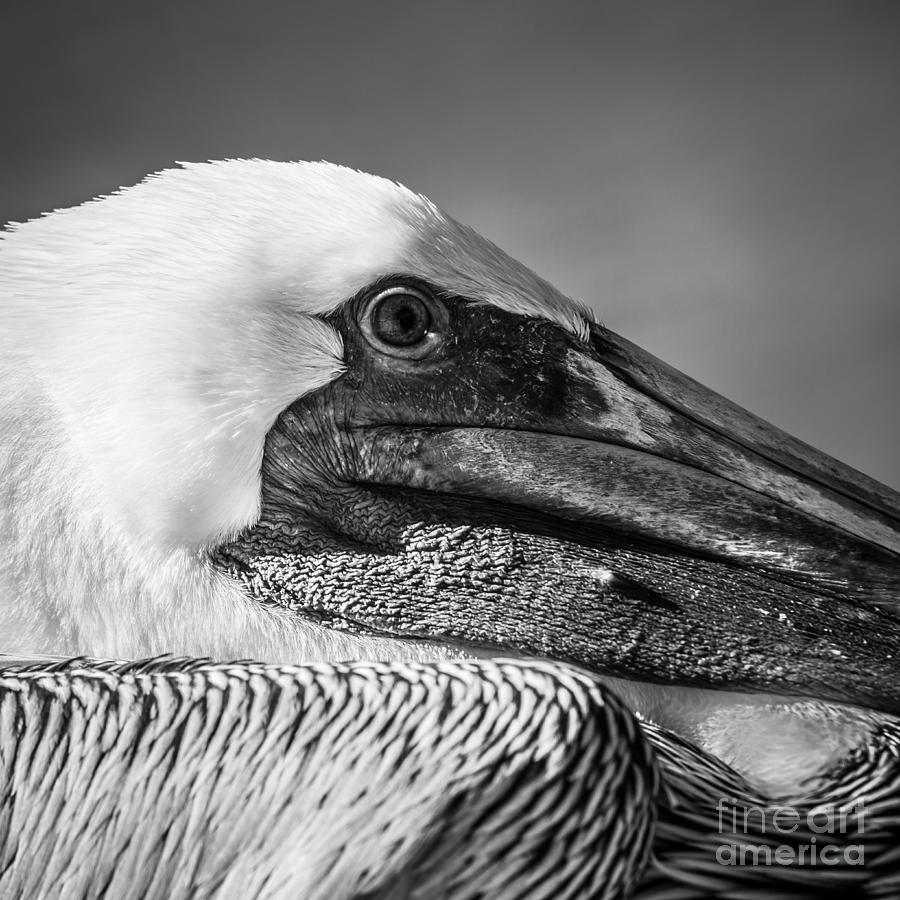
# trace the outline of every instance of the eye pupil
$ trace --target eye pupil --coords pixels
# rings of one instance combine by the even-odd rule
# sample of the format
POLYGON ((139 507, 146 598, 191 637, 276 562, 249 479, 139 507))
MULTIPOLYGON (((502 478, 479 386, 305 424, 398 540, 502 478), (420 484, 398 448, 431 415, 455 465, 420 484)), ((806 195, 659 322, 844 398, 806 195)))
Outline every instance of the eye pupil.
POLYGON ((394 346, 407 347, 421 342, 428 334, 431 324, 431 316, 427 306, 421 299, 411 294, 396 293, 384 297, 375 308, 372 320, 373 331, 382 341, 394 346))

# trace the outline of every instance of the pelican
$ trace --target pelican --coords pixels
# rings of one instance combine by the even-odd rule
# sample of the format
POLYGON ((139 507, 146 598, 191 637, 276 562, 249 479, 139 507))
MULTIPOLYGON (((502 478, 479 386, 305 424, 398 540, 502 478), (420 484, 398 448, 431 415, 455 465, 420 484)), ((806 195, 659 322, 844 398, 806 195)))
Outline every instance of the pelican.
POLYGON ((402 185, 332 164, 234 160, 168 169, 129 189, 7 229, 0 247, 0 896, 14 898, 505 898, 831 896, 900 894, 900 496, 768 425, 634 346, 493 244, 402 185), (756 865, 735 858, 751 844, 756 865))

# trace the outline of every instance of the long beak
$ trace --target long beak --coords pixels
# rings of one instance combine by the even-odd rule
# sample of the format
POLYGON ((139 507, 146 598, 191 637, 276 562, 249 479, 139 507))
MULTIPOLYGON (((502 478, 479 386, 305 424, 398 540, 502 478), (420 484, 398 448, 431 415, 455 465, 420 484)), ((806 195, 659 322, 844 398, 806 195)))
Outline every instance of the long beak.
POLYGON ((588 347, 571 342, 554 360, 557 404, 543 419, 506 417, 500 427, 471 418, 471 425, 368 429, 358 480, 505 502, 580 525, 574 540, 592 546, 614 535, 619 547, 638 549, 646 563, 638 568, 611 550, 608 555, 610 578, 642 587, 663 601, 628 632, 628 659, 610 649, 626 636, 601 597, 583 597, 599 633, 593 667, 621 675, 719 687, 818 696, 900 714, 900 495, 791 437, 708 390, 608 330, 594 326, 588 347))

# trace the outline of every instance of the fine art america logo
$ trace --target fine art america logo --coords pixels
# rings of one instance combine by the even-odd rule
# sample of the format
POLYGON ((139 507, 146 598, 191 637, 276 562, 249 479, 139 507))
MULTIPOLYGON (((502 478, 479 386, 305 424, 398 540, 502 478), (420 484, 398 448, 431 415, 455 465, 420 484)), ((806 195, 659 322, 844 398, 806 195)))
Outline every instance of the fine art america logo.
POLYGON ((863 866, 865 846, 862 840, 864 833, 865 804, 863 798, 842 806, 826 805, 803 808, 769 805, 764 806, 744 805, 734 798, 721 798, 718 803, 718 832, 722 839, 715 852, 717 863, 728 866, 863 866))

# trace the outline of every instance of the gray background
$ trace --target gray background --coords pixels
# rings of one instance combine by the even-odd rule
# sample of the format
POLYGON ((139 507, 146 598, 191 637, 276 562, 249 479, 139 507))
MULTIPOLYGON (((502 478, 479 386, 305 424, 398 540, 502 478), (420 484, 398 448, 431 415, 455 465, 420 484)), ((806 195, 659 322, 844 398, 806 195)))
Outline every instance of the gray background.
POLYGON ((221 2, 105 3, 2 0, 0 39, 1 74, 0 219, 22 219, 102 193, 180 160, 247 156, 330 159, 391 177, 427 194, 568 292, 589 301, 605 323, 697 378, 799 436, 894 486, 900 486, 898 403, 900 311, 900 2, 790 0, 543 3, 383 2, 355 3, 221 2))

